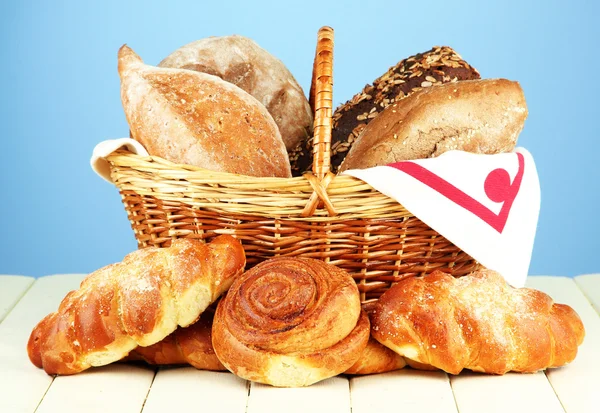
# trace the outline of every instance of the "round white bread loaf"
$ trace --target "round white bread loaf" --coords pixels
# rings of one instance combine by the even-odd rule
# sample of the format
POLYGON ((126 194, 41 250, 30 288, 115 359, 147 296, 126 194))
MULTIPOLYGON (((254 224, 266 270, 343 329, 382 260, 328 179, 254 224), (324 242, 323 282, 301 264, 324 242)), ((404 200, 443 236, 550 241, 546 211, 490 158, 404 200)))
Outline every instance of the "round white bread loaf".
POLYGON ((277 124, 287 149, 291 149, 312 133, 312 112, 302 89, 285 65, 251 39, 237 35, 230 36, 205 38, 188 44, 178 49, 161 61, 158 66, 185 69, 212 74, 234 84, 252 95, 265 106, 277 124))

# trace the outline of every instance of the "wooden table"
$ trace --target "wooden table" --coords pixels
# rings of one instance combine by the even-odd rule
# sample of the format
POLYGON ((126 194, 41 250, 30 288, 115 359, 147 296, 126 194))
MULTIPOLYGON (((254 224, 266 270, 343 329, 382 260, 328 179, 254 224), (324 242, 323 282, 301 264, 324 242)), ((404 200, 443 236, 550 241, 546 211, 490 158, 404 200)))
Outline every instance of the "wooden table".
POLYGON ((93 369, 75 376, 51 378, 28 362, 26 343, 33 326, 48 313, 54 311, 68 290, 76 289, 83 275, 70 274, 50 276, 36 279, 20 276, 0 276, 0 413, 95 412, 127 413, 182 412, 258 413, 263 412, 342 412, 346 413, 379 412, 512 412, 569 412, 600 412, 600 275, 585 275, 574 278, 539 276, 529 277, 529 286, 545 291, 557 301, 571 305, 582 317, 586 330, 586 338, 575 361, 566 367, 533 374, 508 374, 504 376, 490 376, 466 372, 454 377, 441 372, 423 372, 407 369, 385 374, 351 378, 335 377, 307 388, 293 389, 279 389, 247 382, 231 374, 200 371, 187 367, 152 368, 135 365, 119 364, 93 369))

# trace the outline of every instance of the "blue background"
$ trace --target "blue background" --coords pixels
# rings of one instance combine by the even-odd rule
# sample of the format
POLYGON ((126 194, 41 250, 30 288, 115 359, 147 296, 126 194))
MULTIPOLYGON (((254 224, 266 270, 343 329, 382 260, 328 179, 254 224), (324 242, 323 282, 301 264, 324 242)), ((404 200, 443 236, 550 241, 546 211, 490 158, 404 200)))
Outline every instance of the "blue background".
POLYGON ((529 116, 518 144, 529 149, 535 157, 542 185, 542 207, 530 273, 569 276, 600 271, 598 256, 598 193, 600 137, 598 23, 600 7, 591 1, 499 2, 395 1, 317 2, 304 0, 299 2, 234 1, 210 2, 190 1, 153 3, 148 1, 58 2, 5 1, 0 3, 0 80, 1 180, 0 273, 38 276, 55 273, 88 272, 117 260, 137 247, 116 188, 94 175, 88 164, 94 145, 104 139, 127 136, 128 129, 121 106, 116 65, 117 49, 126 42, 149 64, 156 64, 179 46, 210 35, 242 34, 255 40, 287 65, 306 91, 309 86, 316 33, 321 25, 331 25, 336 31, 334 104, 342 103, 402 58, 438 45, 451 45, 485 77, 502 77, 520 81, 528 101, 529 116))

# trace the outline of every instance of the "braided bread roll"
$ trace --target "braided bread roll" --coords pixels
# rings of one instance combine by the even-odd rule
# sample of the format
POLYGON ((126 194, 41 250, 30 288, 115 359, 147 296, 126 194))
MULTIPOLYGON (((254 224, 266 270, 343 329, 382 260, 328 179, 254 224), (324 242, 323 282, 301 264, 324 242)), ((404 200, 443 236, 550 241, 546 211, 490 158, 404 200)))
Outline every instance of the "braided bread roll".
POLYGON ((355 282, 345 271, 321 261, 305 258, 280 257, 262 262, 235 280, 227 295, 220 302, 216 311, 213 327, 213 346, 218 357, 228 370, 245 379, 281 387, 295 387, 306 386, 344 372, 356 362, 366 345, 369 337, 369 318, 361 309, 359 293, 355 282))
POLYGON ((532 372, 567 364, 574 359, 584 338, 584 327, 577 313, 570 306, 554 303, 548 295, 536 290, 525 288, 517 289, 510 287, 498 273, 485 269, 457 279, 439 271, 421 278, 411 278, 398 283, 381 296, 371 316, 373 338, 406 358, 441 369, 452 374, 457 374, 463 369, 495 374, 503 374, 509 371, 532 372))
POLYGON ((174 240, 169 248, 148 248, 129 253, 121 263, 113 264, 96 271, 83 280, 78 290, 69 292, 61 303, 58 310, 44 318, 32 331, 27 347, 30 359, 34 365, 43 369, 49 374, 74 374, 93 366, 101 366, 120 360, 138 346, 149 346, 160 341, 173 332, 179 326, 188 326, 198 319, 201 313, 229 287, 236 276, 242 273, 245 265, 245 253, 240 243, 231 236, 219 236, 209 244, 187 239, 174 240))
POLYGON ((138 347, 131 352, 124 361, 141 360, 149 364, 160 365, 189 364, 197 369, 204 370, 222 371, 226 370, 215 354, 212 344, 212 336, 211 332, 213 323, 214 311, 210 308, 203 312, 198 321, 188 327, 175 329, 177 330, 157 343, 147 347, 138 347))

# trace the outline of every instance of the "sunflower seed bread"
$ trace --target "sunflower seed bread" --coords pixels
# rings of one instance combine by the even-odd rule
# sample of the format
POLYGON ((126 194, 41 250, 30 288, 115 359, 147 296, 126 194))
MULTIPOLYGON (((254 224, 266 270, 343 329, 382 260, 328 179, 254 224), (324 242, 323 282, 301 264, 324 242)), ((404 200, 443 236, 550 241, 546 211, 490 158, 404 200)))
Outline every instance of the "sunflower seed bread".
MULTIPOLYGON (((435 46, 431 50, 406 58, 398 63, 377 79, 370 85, 365 86, 361 92, 357 94, 349 101, 337 108, 333 115, 333 123, 331 147, 331 169, 335 174, 343 160, 361 131, 387 107, 419 90, 430 87, 435 84, 467 80, 480 79, 480 75, 478 71, 467 63, 458 53, 448 46, 435 46)), ((298 176, 312 168, 312 139, 308 138, 289 153, 293 176, 298 176)))

